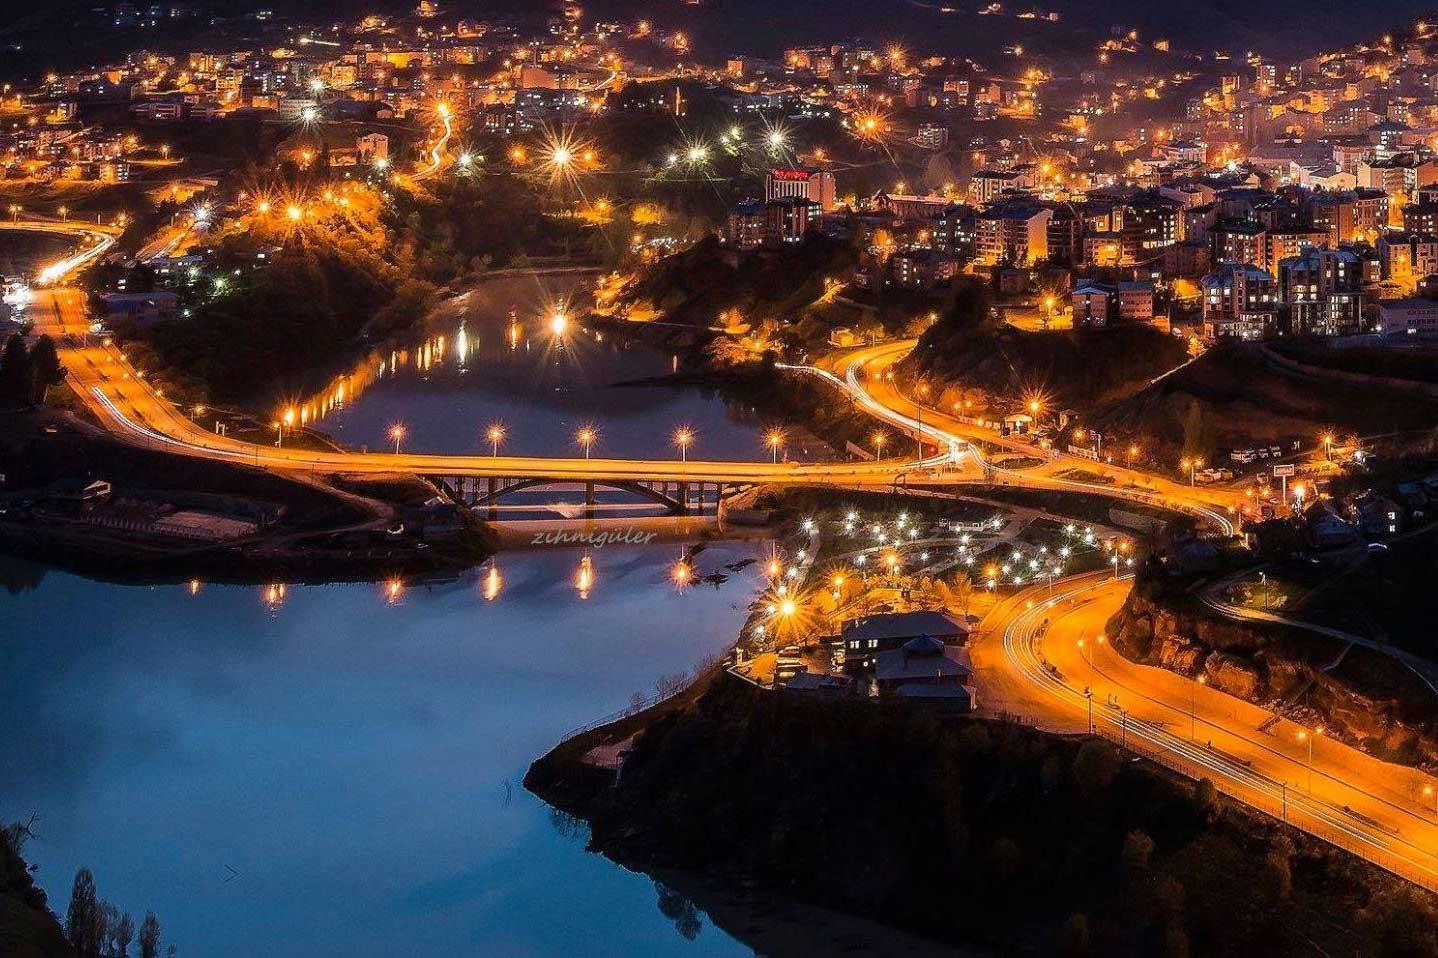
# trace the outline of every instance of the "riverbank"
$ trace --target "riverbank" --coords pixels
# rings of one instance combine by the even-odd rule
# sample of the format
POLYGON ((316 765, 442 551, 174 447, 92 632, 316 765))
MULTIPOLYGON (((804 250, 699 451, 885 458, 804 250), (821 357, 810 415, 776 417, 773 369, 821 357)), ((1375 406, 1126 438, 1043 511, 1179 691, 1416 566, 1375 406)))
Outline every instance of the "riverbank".
MULTIPOLYGON (((1345 854, 1220 799, 1205 782, 1195 786, 1143 761, 1128 761, 1102 741, 1052 736, 1018 725, 969 718, 944 722, 906 708, 803 700, 724 678, 711 682, 694 699, 647 716, 625 752, 622 776, 582 761, 590 746, 610 734, 603 728, 565 743, 533 764, 525 784, 547 801, 591 823, 590 848, 627 866, 656 874, 682 872, 720 889, 741 889, 835 908, 949 945, 1023 954, 1310 954, 1312 940, 1326 940, 1330 954, 1357 951, 1361 941, 1384 940, 1397 924, 1434 909, 1433 899, 1345 854)), ((791 948, 770 954, 815 954, 829 946, 818 923, 791 948)))
POLYGON ((66 413, 40 409, 6 416, 0 451, 0 551, 103 580, 126 583, 182 582, 197 579, 238 583, 363 581, 453 576, 485 560, 497 546, 487 526, 459 507, 426 505, 423 484, 411 478, 329 484, 313 477, 284 475, 235 464, 170 454, 125 444, 66 413))

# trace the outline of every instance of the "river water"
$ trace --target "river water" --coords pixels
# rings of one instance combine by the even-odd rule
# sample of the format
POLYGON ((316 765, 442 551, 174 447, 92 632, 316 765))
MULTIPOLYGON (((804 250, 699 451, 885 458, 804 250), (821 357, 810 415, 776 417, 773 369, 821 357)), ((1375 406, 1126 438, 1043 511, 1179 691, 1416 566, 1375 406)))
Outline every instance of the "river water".
MULTIPOLYGON (((92 868, 100 894, 139 918, 152 909, 183 956, 489 954, 512 956, 747 955, 751 951, 709 924, 666 919, 654 883, 584 851, 584 837, 521 787, 526 767, 569 730, 626 706, 632 696, 732 643, 758 585, 752 570, 734 571, 724 584, 677 591, 670 578, 679 544, 608 545, 585 555, 569 547, 502 553, 495 563, 455 583, 388 594, 380 584, 270 587, 121 587, 0 560, 8 589, 0 603, 0 821, 38 816, 27 854, 62 916, 76 868, 92 868)), ((504 453, 578 454, 573 435, 584 424, 597 430, 594 456, 678 456, 669 438, 678 425, 693 430, 692 457, 750 459, 764 456, 761 421, 717 396, 691 387, 612 385, 671 372, 672 357, 573 328, 557 339, 544 321, 575 284, 533 280, 488 284, 455 304, 429 338, 400 353, 371 356, 317 396, 299 400, 306 420, 351 446, 383 446, 394 423, 404 424, 406 448, 430 451, 485 449, 488 424, 505 424, 504 453)), ((766 544, 711 544, 694 563, 701 576, 766 552, 766 544)))
MULTIPOLYGON (((76 867, 90 866, 101 894, 138 917, 153 909, 182 956, 488 954, 512 956, 747 955, 751 952, 706 922, 692 941, 659 911, 655 884, 584 850, 583 840, 519 784, 529 763, 568 730, 625 706, 632 695, 731 643, 757 586, 751 566, 722 584, 677 592, 668 575, 680 546, 652 544, 594 549, 587 598, 575 587, 583 555, 569 548, 501 554, 496 565, 450 585, 409 588, 395 598, 374 584, 270 588, 228 586, 125 587, 9 563, 9 594, 0 597, 0 814, 5 821, 39 815, 27 853, 61 916, 76 867)), ((694 562, 702 575, 766 550, 755 542, 711 545, 694 562)))
MULTIPOLYGON (((693 439, 683 452, 690 458, 741 460, 768 459, 773 451, 764 445, 765 422, 750 409, 699 387, 652 384, 677 370, 677 357, 646 345, 618 339, 569 323, 557 334, 551 318, 557 310, 575 311, 592 301, 590 278, 543 277, 487 282, 450 303, 433 325, 432 334, 408 348, 372 353, 316 395, 296 402, 297 416, 351 447, 383 448, 392 445, 391 428, 403 426, 403 447, 420 453, 494 452, 488 430, 497 424, 504 432, 497 452, 516 455, 581 456, 585 452, 575 438, 588 426, 597 436, 589 451, 595 457, 680 459, 681 452, 674 442, 676 431, 687 428, 693 439)), ((808 461, 831 454, 819 443, 796 439, 785 443, 780 455, 808 461)))

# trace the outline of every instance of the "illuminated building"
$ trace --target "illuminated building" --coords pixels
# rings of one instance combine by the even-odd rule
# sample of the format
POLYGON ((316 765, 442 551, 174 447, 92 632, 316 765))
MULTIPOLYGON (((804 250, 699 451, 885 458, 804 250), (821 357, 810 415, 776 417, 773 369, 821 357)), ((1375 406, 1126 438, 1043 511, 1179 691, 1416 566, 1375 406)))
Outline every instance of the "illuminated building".
POLYGON ((774 167, 765 176, 765 201, 794 197, 805 199, 817 205, 820 212, 832 212, 836 205, 835 179, 832 173, 816 169, 785 167, 774 167))

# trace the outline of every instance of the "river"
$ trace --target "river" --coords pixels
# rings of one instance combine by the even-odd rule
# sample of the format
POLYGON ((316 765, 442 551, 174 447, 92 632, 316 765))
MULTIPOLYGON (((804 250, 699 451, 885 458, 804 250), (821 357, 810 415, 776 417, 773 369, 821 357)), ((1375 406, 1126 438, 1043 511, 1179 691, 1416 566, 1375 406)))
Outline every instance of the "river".
MULTIPOLYGON (((27 854, 62 917, 76 868, 91 867, 100 893, 139 918, 152 909, 182 956, 488 954, 512 956, 747 955, 752 952, 705 921, 692 941, 659 911, 655 883, 584 850, 584 838, 520 786, 526 767, 568 730, 625 706, 631 695, 729 645, 757 588, 752 566, 722 584, 677 592, 668 575, 679 545, 595 548, 586 595, 578 590, 582 554, 570 548, 502 553, 496 565, 455 583, 388 594, 375 583, 272 589, 230 586, 125 587, 7 562, 9 594, 0 594, 0 820, 38 817, 27 854)), ((712 544, 695 562, 701 575, 765 551, 765 543, 712 544)))
MULTIPOLYGON (((555 312, 575 312, 592 301, 591 279, 564 276, 500 280, 484 284, 451 301, 432 323, 431 332, 409 348, 374 352, 312 397, 297 401, 298 417, 352 447, 382 448, 393 443, 391 428, 402 426, 404 447, 420 453, 496 452, 488 434, 493 425, 503 431, 496 451, 516 455, 580 456, 586 451, 576 438, 588 427, 595 437, 588 450, 594 457, 679 459, 675 433, 684 428, 693 439, 682 452, 690 458, 745 460, 769 458, 773 451, 764 444, 766 423, 748 407, 727 401, 711 388, 653 383, 677 370, 678 358, 642 343, 623 340, 567 322, 558 333, 552 321, 555 312)), ((791 458, 814 460, 833 455, 822 443, 796 436, 779 451, 791 458)))

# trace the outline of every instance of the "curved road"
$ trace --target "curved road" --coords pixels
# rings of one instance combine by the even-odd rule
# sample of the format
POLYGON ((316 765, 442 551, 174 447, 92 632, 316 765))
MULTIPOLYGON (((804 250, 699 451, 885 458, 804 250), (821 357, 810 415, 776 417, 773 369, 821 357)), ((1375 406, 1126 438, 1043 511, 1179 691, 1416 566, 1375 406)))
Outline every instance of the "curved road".
POLYGON ((1074 732, 1092 731, 1193 778, 1209 777, 1224 793, 1431 889, 1438 883, 1438 816, 1434 803, 1438 782, 1413 768, 1389 764, 1283 719, 1274 725, 1269 711, 1167 670, 1132 663, 1099 639, 1109 618, 1122 605, 1128 586, 1105 573, 1090 573, 1056 583, 1051 593, 1040 586, 1023 590, 995 609, 984 622, 985 629, 972 654, 988 710, 1006 712, 1055 731, 1074 732))

